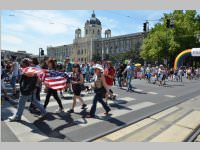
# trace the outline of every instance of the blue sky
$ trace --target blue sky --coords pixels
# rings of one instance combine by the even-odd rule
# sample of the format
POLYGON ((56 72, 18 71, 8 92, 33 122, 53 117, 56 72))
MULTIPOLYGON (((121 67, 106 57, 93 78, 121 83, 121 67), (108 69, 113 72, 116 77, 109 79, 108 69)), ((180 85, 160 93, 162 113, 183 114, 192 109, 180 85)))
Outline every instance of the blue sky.
MULTIPOLYGON (((1 35, 2 39, 1 44, 1 48, 14 51, 21 50, 25 50, 30 53, 38 54, 38 49, 41 47, 46 51, 47 46, 55 46, 69 44, 73 43, 75 29, 79 27, 82 29, 82 37, 84 34, 84 27, 85 21, 91 18, 92 10, 5 10, 1 12, 1 35)), ((168 13, 172 11, 168 10, 95 10, 96 17, 101 20, 102 26, 102 33, 108 28, 112 30, 112 36, 114 36, 132 33, 138 32, 142 32, 143 28, 143 23, 147 20, 156 20, 160 19, 163 15, 163 13, 168 13)), ((154 26, 158 21, 150 21, 150 28, 154 26)))

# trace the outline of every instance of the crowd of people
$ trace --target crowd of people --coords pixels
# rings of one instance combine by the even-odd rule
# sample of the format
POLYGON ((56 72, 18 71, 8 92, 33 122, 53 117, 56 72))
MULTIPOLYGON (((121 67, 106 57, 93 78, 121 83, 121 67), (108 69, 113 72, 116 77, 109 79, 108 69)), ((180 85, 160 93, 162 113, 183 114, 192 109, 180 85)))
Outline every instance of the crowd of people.
POLYGON ((184 77, 189 79, 187 80, 199 79, 200 75, 200 68, 186 67, 181 67, 176 70, 168 68, 162 65, 158 66, 148 65, 144 67, 140 65, 135 65, 131 60, 126 64, 121 63, 113 65, 112 61, 96 62, 88 63, 84 64, 80 64, 76 62, 72 64, 69 57, 66 57, 64 63, 58 63, 54 58, 49 58, 48 60, 39 62, 37 58, 25 58, 19 63, 14 55, 11 61, 1 61, 1 88, 4 95, 4 100, 11 100, 7 93, 5 85, 6 82, 11 84, 13 91, 13 95, 15 98, 18 92, 19 94, 18 107, 15 115, 8 118, 11 121, 17 121, 21 120, 22 115, 25 108, 26 101, 30 100, 31 102, 29 108, 30 112, 39 111, 42 117, 46 116, 47 110, 51 95, 55 99, 58 104, 58 109, 55 111, 58 113, 64 113, 64 109, 61 98, 63 98, 65 91, 73 95, 72 100, 72 105, 68 113, 74 113, 74 109, 76 105, 78 99, 82 105, 81 109, 86 109, 87 105, 81 96, 81 92, 84 90, 89 91, 94 91, 94 96, 92 106, 86 117, 95 117, 97 102, 101 103, 105 111, 105 115, 109 115, 111 109, 107 103, 108 99, 116 100, 116 95, 113 91, 113 85, 117 85, 120 89, 127 86, 127 92, 135 91, 133 89, 132 80, 136 78, 143 79, 147 80, 148 83, 158 84, 160 86, 166 84, 166 80, 182 82, 184 77), (22 72, 22 68, 33 67, 40 69, 45 69, 52 72, 54 71, 71 73, 70 76, 66 76, 66 84, 65 88, 58 90, 52 88, 45 85, 43 81, 37 74, 33 74, 25 72, 22 72), (42 88, 44 86, 46 97, 43 105, 40 100, 40 95, 42 88), (19 91, 16 90, 16 83, 18 82, 20 86, 19 91), (87 82, 89 86, 84 85, 87 82), (58 91, 60 94, 59 96, 58 91))

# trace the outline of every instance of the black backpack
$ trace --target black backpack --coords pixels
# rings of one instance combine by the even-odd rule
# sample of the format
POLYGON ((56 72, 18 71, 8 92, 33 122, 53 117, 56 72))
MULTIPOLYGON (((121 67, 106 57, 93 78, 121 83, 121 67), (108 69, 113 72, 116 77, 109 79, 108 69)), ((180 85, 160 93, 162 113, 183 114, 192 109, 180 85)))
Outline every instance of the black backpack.
POLYGON ((31 95, 34 90, 36 86, 37 78, 37 76, 29 77, 23 74, 21 77, 20 82, 20 90, 21 94, 26 96, 31 95))

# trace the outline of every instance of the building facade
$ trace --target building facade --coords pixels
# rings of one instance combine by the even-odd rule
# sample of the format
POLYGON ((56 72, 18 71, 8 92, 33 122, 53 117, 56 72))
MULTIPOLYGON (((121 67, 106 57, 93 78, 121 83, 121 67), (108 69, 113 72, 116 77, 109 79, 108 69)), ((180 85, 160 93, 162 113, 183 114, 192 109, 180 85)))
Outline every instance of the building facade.
POLYGON ((17 60, 19 60, 19 61, 24 58, 29 57, 29 58, 32 57, 32 54, 28 53, 25 51, 19 51, 15 52, 10 50, 1 50, 1 59, 4 60, 11 60, 12 56, 17 56, 17 60))
POLYGON ((145 34, 142 32, 124 35, 116 36, 112 37, 111 34, 111 30, 109 29, 105 30, 104 35, 104 37, 102 37, 102 28, 100 20, 96 17, 95 13, 93 12, 90 19, 86 21, 84 29, 84 36, 82 36, 82 32, 79 28, 75 30, 75 37, 72 44, 53 47, 51 46, 47 47, 47 54, 49 57, 53 57, 60 61, 64 60, 66 56, 69 56, 72 60, 77 60, 82 63, 85 63, 91 61, 94 55, 99 55, 102 59, 104 58, 106 54, 112 55, 116 55, 120 53, 124 53, 131 50, 132 49, 138 50, 139 51, 144 39, 145 34))

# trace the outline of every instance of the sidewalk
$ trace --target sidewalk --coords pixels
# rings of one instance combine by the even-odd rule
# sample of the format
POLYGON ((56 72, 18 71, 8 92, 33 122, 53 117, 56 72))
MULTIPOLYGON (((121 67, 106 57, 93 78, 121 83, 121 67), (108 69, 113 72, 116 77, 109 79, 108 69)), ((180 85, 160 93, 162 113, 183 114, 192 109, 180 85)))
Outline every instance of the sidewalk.
MULTIPOLYGON (((200 127, 200 96, 191 99, 186 102, 183 103, 156 114, 138 122, 122 129, 110 134, 95 140, 97 142, 132 142, 182 142, 186 140, 193 132, 195 130, 200 127)), ((200 136, 198 136, 198 138, 194 141, 200 141, 200 136)))

